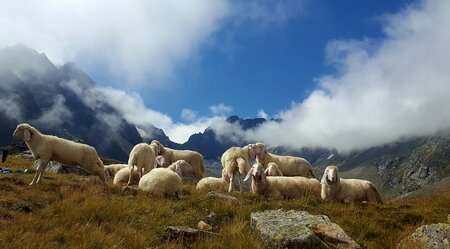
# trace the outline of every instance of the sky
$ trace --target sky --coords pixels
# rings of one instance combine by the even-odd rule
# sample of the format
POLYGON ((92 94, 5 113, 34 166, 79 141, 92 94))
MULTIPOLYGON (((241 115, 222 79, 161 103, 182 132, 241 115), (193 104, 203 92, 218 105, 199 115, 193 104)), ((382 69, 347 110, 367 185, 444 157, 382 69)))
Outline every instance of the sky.
POLYGON ((162 129, 176 142, 184 142, 192 134, 212 125, 221 136, 262 141, 270 145, 326 147, 346 151, 390 143, 413 136, 422 136, 448 129, 450 122, 446 93, 450 92, 449 76, 450 60, 448 46, 450 39, 450 19, 444 11, 450 9, 449 1, 442 0, 366 0, 362 1, 302 0, 254 0, 130 1, 122 2, 98 1, 1 1, 0 18, 0 47, 9 46, 19 42, 46 54, 56 65, 72 61, 89 74, 99 85, 97 89, 130 122, 143 129, 151 123, 162 129), (229 114, 244 117, 282 118, 283 122, 269 122, 256 130, 244 131, 238 127, 222 122, 229 114))

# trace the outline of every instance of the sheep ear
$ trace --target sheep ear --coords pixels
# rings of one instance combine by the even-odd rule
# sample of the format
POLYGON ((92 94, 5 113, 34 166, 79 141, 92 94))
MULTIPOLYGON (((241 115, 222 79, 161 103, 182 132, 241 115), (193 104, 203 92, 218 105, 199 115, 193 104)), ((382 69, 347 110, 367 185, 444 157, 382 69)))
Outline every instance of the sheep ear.
POLYGON ((24 134, 23 132, 24 136, 24 140, 28 142, 28 140, 29 142, 31 138, 31 134, 29 130, 28 129, 24 129, 24 134))
POLYGON ((255 168, 251 168, 248 172, 245 178, 244 177, 244 181, 247 181, 253 172, 253 169, 255 168))
POLYGON ((279 176, 283 176, 283 175, 280 169, 277 167, 277 171, 279 176))
POLYGON ((264 174, 267 175, 269 171, 268 167, 266 170, 265 168, 264 174))

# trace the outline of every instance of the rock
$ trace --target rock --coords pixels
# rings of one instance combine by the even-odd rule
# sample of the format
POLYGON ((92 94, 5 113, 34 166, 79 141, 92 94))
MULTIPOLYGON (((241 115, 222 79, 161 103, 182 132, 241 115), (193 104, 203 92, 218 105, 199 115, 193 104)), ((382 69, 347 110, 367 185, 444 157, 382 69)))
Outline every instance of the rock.
POLYGON ((336 224, 331 222, 327 216, 323 215, 312 215, 305 211, 298 211, 292 210, 288 211, 280 210, 270 210, 261 212, 255 212, 251 214, 251 223, 252 229, 256 230, 263 245, 267 248, 340 248, 362 248, 354 241, 336 224))
POLYGON ((168 226, 165 231, 165 238, 169 240, 174 240, 193 241, 202 238, 210 238, 208 237, 218 236, 219 234, 211 232, 201 230, 188 227, 178 226, 168 226))
POLYGON ((416 230, 413 234, 406 238, 401 241, 397 246, 398 249, 416 248, 431 249, 450 249, 450 224, 442 223, 436 223, 438 224, 425 225, 418 228, 416 230))
POLYGON ((201 221, 197 224, 197 228, 201 230, 211 231, 213 229, 211 225, 208 224, 203 221, 201 221))
MULTIPOLYGON (((85 170, 79 167, 70 166, 64 165, 58 162, 52 161, 50 161, 45 170, 45 172, 49 172, 65 174, 70 174, 70 173, 82 175, 86 176, 91 174, 85 170)), ((40 160, 36 160, 33 164, 33 168, 35 171, 40 163, 40 160)))
POLYGON ((237 198, 229 195, 223 194, 218 192, 212 191, 213 192, 209 192, 206 196, 210 198, 215 198, 227 200, 233 202, 237 202, 238 200, 237 198))
POLYGON ((201 220, 204 222, 208 224, 214 228, 216 228, 220 225, 220 221, 216 214, 213 212, 212 212, 207 216, 206 216, 201 220))

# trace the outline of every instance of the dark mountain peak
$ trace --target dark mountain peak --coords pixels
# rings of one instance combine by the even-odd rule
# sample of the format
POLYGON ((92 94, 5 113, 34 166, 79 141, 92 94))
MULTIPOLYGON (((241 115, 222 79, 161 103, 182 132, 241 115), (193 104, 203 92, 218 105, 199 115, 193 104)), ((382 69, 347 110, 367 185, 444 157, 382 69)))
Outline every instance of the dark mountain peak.
POLYGON ((74 79, 78 79, 77 84, 78 82, 78 85, 86 88, 93 87, 97 84, 81 69, 74 63, 73 62, 69 62, 65 64, 61 67, 62 74, 63 73, 64 74, 66 78, 74 79))
POLYGON ((267 121, 266 119, 262 118, 244 119, 242 119, 235 115, 228 117, 226 121, 230 123, 236 123, 236 122, 245 130, 255 128, 267 121))

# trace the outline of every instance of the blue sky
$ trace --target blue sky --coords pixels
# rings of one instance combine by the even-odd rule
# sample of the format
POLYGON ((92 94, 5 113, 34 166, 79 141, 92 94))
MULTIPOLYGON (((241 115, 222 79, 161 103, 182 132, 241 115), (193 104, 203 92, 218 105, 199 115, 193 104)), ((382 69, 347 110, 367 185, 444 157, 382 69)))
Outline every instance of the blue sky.
POLYGON ((282 145, 298 148, 303 146, 335 148, 342 151, 349 151, 393 142, 415 136, 422 136, 450 130, 450 113, 447 108, 450 89, 450 51, 447 46, 450 42, 450 0, 353 1, 311 0, 196 0, 182 1, 174 0, 156 1, 136 0, 123 2, 102 0, 56 1, 50 0, 32 1, 3 1, 0 11, 0 47, 10 46, 20 42, 45 54, 57 65, 73 61, 90 75, 99 85, 94 92, 116 109, 144 135, 152 131, 148 129, 152 124, 163 129, 173 141, 183 143, 192 134, 211 126, 218 135, 233 139, 261 141, 272 146, 282 145), (259 116, 280 118, 282 122, 268 122, 254 130, 244 131, 238 126, 224 122, 225 117, 234 114, 248 118, 259 116))

